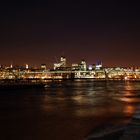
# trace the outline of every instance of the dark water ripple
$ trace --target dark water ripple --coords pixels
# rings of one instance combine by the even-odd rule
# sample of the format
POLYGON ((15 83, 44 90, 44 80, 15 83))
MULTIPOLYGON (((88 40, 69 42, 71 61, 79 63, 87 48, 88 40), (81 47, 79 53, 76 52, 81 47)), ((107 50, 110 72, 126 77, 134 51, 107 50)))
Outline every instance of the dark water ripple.
POLYGON ((0 93, 0 140, 60 140, 82 140, 92 133, 94 133, 99 130, 102 132, 105 128, 110 128, 110 126, 117 127, 126 125, 130 121, 131 117, 135 111, 135 108, 140 105, 140 83, 138 82, 94 82, 91 80, 80 80, 76 81, 66 81, 60 82, 58 87, 57 85, 43 89, 9 90, 1 90, 0 93))

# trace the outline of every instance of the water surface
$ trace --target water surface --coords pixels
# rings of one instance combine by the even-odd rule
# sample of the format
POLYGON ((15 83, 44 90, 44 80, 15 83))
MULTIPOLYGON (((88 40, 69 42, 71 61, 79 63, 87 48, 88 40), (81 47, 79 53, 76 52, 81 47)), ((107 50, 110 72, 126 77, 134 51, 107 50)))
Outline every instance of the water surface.
POLYGON ((76 80, 74 81, 64 81, 59 82, 44 89, 20 89, 0 90, 0 139, 3 140, 82 140, 92 133, 96 133, 99 129, 101 131, 112 126, 123 126, 127 124, 131 119, 136 107, 140 105, 140 82, 119 82, 121 81, 113 82, 95 82, 91 80, 76 80))

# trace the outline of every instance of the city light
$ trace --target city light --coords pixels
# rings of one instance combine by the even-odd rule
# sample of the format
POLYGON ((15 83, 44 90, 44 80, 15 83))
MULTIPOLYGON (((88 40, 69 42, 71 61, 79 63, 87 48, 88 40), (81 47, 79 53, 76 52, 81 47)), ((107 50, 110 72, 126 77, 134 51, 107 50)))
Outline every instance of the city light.
POLYGON ((35 68, 31 67, 31 69, 27 63, 25 66, 26 67, 10 65, 10 67, 4 66, 2 67, 1 65, 0 70, 0 79, 67 79, 82 78, 93 79, 112 80, 126 80, 124 81, 131 80, 140 80, 140 68, 136 68, 116 67, 103 67, 102 63, 101 62, 99 63, 87 66, 87 62, 84 60, 83 60, 79 63, 75 63, 70 65, 72 66, 67 66, 67 60, 66 58, 61 56, 60 59, 60 61, 56 63, 54 63, 54 68, 52 69, 47 69, 46 64, 41 64, 40 68, 35 68))

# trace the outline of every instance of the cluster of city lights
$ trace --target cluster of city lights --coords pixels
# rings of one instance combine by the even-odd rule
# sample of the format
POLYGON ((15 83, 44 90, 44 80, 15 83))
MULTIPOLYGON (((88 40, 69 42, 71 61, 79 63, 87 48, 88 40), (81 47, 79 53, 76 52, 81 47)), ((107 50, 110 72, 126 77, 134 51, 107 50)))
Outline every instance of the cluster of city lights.
POLYGON ((66 58, 62 56, 61 58, 60 56, 60 60, 58 63, 54 63, 54 65, 53 69, 47 69, 47 68, 46 64, 41 64, 41 67, 39 68, 33 68, 28 66, 30 65, 26 64, 24 67, 18 66, 19 67, 11 65, 9 67, 5 67, 1 66, 0 69, 0 79, 68 79, 81 78, 100 79, 107 79, 114 80, 112 79, 119 80, 136 80, 140 79, 140 68, 132 68, 126 67, 128 68, 120 67, 103 67, 101 62, 100 61, 95 64, 87 66, 86 62, 87 61, 83 60, 79 63, 75 63, 68 67, 66 58))

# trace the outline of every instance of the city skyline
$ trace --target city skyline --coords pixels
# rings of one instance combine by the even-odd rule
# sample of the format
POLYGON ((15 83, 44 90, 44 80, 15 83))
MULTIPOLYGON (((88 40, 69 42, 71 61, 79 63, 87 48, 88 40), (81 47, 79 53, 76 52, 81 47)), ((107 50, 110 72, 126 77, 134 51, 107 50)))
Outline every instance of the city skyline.
POLYGON ((1 29, 0 36, 1 36, 0 41, 0 64, 21 64, 38 65, 42 63, 46 63, 50 66, 55 62, 58 57, 62 55, 66 56, 70 63, 76 63, 83 59, 90 64, 92 64, 99 60, 101 60, 105 66, 140 66, 139 56, 140 52, 139 46, 140 46, 139 36, 140 28, 140 17, 139 2, 133 1, 120 1, 104 1, 96 2, 82 1, 56 1, 58 0, 50 1, 44 2, 46 3, 41 2, 27 3, 26 1, 22 2, 17 1, 9 3, 3 2, 1 5, 1 10, 0 17, 1 15, 0 31, 1 29))
POLYGON ((34 68, 32 69, 39 69, 43 67, 45 67, 45 69, 52 70, 54 69, 54 71, 56 66, 56 68, 58 67, 67 68, 74 67, 79 65, 80 66, 82 64, 86 65, 86 68, 84 69, 90 69, 92 67, 96 67, 100 66, 104 68, 122 68, 135 69, 140 68, 140 66, 129 64, 129 66, 123 65, 122 66, 118 65, 109 65, 103 64, 105 63, 101 60, 94 61, 91 63, 87 62, 86 59, 80 59, 76 62, 72 62, 72 61, 67 59, 67 57, 60 55, 62 56, 56 57, 55 56, 55 61, 52 62, 54 63, 47 62, 49 63, 41 63, 37 64, 33 63, 35 64, 24 63, 20 64, 11 62, 12 63, 6 64, 2 63, 0 64, 0 68, 7 68, 5 69, 13 68, 17 68, 21 69, 23 68, 30 69, 34 68))

